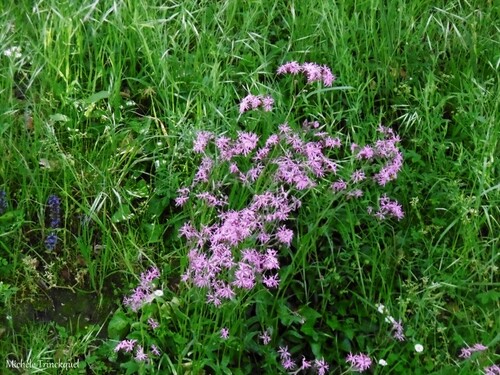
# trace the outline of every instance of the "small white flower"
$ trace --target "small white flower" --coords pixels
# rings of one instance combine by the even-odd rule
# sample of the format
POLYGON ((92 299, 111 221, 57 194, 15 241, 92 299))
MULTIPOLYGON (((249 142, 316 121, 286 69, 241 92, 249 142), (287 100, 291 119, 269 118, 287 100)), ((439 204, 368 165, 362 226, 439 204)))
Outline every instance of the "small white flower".
POLYGON ((22 57, 21 50, 21 48, 17 46, 14 46, 4 51, 4 55, 8 57, 13 57, 17 59, 22 57))
POLYGON ((385 322, 388 323, 394 324, 396 321, 392 316, 388 316, 385 318, 385 322))
POLYGON ((385 306, 381 304, 376 304, 377 311, 382 314, 383 314, 387 311, 385 306))
POLYGON ((152 293, 157 297, 162 297, 164 294, 162 290, 156 290, 152 293))
POLYGON ((418 353, 419 353, 423 352, 424 348, 423 345, 419 344, 416 344, 414 347, 415 351, 418 353))
POLYGON ((382 366, 387 366, 387 362, 383 359, 380 359, 378 362, 379 365, 382 366))

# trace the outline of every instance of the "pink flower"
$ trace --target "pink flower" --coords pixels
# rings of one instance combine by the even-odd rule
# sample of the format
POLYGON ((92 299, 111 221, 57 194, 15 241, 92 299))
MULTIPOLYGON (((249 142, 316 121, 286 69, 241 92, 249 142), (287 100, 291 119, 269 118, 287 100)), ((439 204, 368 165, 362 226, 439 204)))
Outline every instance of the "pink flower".
POLYGON ((256 147, 258 141, 258 137, 255 133, 245 132, 239 132, 238 135, 238 140, 237 147, 239 155, 240 153, 246 156, 256 147))
POLYGON ((291 242, 293 238, 293 231, 289 229, 288 230, 285 226, 281 226, 278 230, 276 234, 278 241, 288 246, 290 246, 291 242))
POLYGON ((488 375, 500 375, 500 366, 495 364, 496 365, 494 365, 484 368, 485 373, 483 374, 488 375))
POLYGON ((312 366, 310 361, 307 361, 305 357, 303 355, 302 359, 302 363, 300 369, 301 370, 305 370, 309 368, 311 368, 311 366, 312 366))
POLYGON ((372 361, 368 356, 362 353, 353 355, 351 352, 346 358, 346 360, 351 366, 353 370, 359 372, 363 372, 369 368, 371 367, 372 361))
POLYGON ((119 344, 115 347, 114 351, 117 352, 120 350, 122 350, 125 352, 132 352, 135 344, 138 341, 134 339, 131 340, 124 340, 118 343, 119 344))
POLYGON ((149 318, 148 321, 148 323, 153 330, 159 327, 159 323, 155 320, 153 318, 149 318))
POLYGON ((329 368, 329 365, 322 359, 320 360, 316 359, 315 362, 315 366, 318 375, 323 375, 327 373, 329 368))
POLYGON ((193 151, 197 153, 202 153, 205 149, 208 144, 209 141, 214 137, 213 133, 206 131, 201 131, 197 133, 197 137, 194 143, 193 147, 193 151))
POLYGON ((273 107, 274 101, 274 99, 270 96, 266 96, 262 98, 262 106, 265 112, 266 111, 271 111, 273 107))
POLYGON ((335 182, 332 185, 332 189, 337 192, 343 190, 344 190, 347 188, 347 184, 344 181, 340 180, 335 182))
POLYGON ((487 347, 479 343, 477 343, 471 347, 463 348, 462 347, 461 352, 459 355, 460 358, 468 358, 473 354, 471 353, 483 351, 488 349, 487 347))
POLYGON ((279 286, 279 279, 278 275, 273 275, 271 276, 263 276, 262 282, 266 287, 271 288, 275 288, 279 286))
POLYGON ((321 73, 323 84, 328 87, 332 86, 333 82, 337 79, 336 78, 332 73, 330 69, 330 68, 325 65, 321 67, 321 73))
POLYGON ((292 61, 284 64, 277 68, 277 74, 281 75, 282 74, 298 74, 301 70, 301 66, 296 61, 292 61))
POLYGON ((357 183, 363 181, 366 177, 363 171, 361 170, 357 170, 353 172, 351 176, 351 180, 355 183, 357 183))
POLYGON ((137 349, 136 353, 135 358, 137 361, 143 361, 147 360, 148 356, 145 354, 142 346, 138 346, 137 349))
POLYGON ((264 331, 259 337, 262 341, 264 345, 268 345, 271 340, 271 338, 268 332, 266 331, 264 331))
POLYGON ((251 267, 247 263, 238 262, 238 268, 235 273, 235 278, 234 285, 237 287, 247 289, 252 289, 255 284, 255 276, 254 272, 251 267))
POLYGON ((246 97, 242 99, 240 103, 239 108, 240 113, 243 113, 247 111, 247 110, 254 109, 258 108, 261 104, 261 99, 257 96, 255 96, 250 94, 246 96, 246 97))
POLYGON ((229 336, 229 329, 227 328, 222 328, 220 332, 220 336, 223 340, 227 340, 229 336))
POLYGON ((393 324, 393 327, 392 328, 394 332, 393 333, 394 338, 401 342, 406 340, 405 339, 404 330, 402 325, 402 321, 396 321, 394 320, 392 324, 393 324))
POLYGON ((159 356, 161 354, 160 351, 157 346, 153 344, 152 346, 151 344, 151 351, 154 355, 159 356))

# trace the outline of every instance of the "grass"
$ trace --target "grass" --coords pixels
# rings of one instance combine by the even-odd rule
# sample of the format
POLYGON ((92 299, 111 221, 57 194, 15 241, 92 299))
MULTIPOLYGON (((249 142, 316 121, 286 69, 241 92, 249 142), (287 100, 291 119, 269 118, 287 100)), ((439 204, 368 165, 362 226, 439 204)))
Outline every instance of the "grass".
MULTIPOLYGON (((260 1, 63 1, 21 1, 0 10, 0 151, 0 189, 6 192, 8 207, 0 217, 0 316, 0 369, 10 360, 20 361, 41 358, 43 363, 80 362, 74 373, 114 373, 122 363, 130 372, 197 373, 280 373, 278 346, 288 345, 294 357, 325 358, 332 373, 343 373, 349 368, 344 359, 349 352, 363 352, 389 363, 387 367, 373 365, 373 373, 454 374, 482 373, 482 368, 498 363, 498 258, 500 205, 498 152, 499 116, 499 11, 491 1, 395 2, 388 5, 377 0, 344 2, 292 1, 282 4, 260 1), (186 220, 208 219, 214 215, 196 205, 181 209, 173 204, 179 188, 191 182, 200 160, 190 151, 197 130, 233 135, 238 131, 255 131, 265 139, 285 120, 295 126, 305 119, 315 119, 348 142, 364 144, 374 141, 379 123, 392 127, 400 136, 405 165, 398 178, 382 190, 403 204, 405 219, 377 222, 365 215, 363 205, 333 201, 321 189, 304 196, 303 206, 288 224, 296 232, 292 246, 281 255, 281 285, 277 291, 256 290, 237 297, 237 302, 215 310, 204 303, 204 294, 178 281, 188 264, 188 248, 177 232, 186 220), (67 327, 53 321, 34 328, 61 289, 94 294, 99 318, 88 321, 87 327, 67 327), (293 60, 329 65, 338 77, 332 90, 321 88, 296 96, 301 86, 275 75, 278 65, 293 60), (162 272, 163 301, 135 315, 123 310, 122 300, 137 284, 138 274, 156 264, 162 272), (126 335, 167 345, 155 368, 143 368, 126 356, 113 356, 113 347, 126 335), (50 229, 46 203, 51 193, 61 197, 62 223, 56 250, 48 253, 43 243, 50 229), (238 102, 249 93, 274 96, 277 104, 273 112, 238 113, 238 102), (401 344, 390 337, 390 327, 378 313, 375 304, 383 303, 394 317, 403 321, 407 340, 401 344), (457 357, 461 348, 481 342, 490 349, 465 361, 457 357), (145 327, 147 316, 157 316, 168 329, 153 339, 145 327), (269 327, 274 337, 269 347, 259 344, 258 335, 269 327), (223 326, 230 327, 230 339, 222 342, 218 333, 223 326), (14 46, 21 47, 21 57, 5 55, 14 46), (421 354, 414 353, 417 342, 425 347, 421 354)), ((230 204, 240 208, 250 199, 247 191, 233 188, 230 204)), ((381 192, 365 191, 366 203, 381 192)), ((52 368, 38 368, 39 373, 58 373, 52 368)), ((10 367, 3 372, 22 373, 10 367)))

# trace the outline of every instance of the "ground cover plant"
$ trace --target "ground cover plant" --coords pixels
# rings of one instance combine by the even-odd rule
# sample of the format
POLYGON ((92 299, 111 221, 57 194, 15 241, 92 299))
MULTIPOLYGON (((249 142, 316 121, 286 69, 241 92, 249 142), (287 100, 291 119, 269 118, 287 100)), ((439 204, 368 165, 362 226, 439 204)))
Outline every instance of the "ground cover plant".
POLYGON ((0 10, 0 329, 0 373, 279 374, 500 374, 498 253, 500 208, 499 149, 499 11, 492 2, 370 1, 327 2, 321 1, 90 1, 19 1, 0 10))

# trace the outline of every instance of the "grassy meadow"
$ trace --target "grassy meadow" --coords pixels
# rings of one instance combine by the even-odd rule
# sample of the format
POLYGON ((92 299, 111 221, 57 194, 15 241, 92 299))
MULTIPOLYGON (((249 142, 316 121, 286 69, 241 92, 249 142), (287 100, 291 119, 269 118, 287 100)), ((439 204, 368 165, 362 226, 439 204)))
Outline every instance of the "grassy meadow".
POLYGON ((347 1, 129 0, 4 0, 0 14, 0 374, 228 374, 500 374, 500 279, 499 275, 500 209, 500 81, 500 8, 491 0, 410 1, 352 0, 347 1), (396 157, 402 155, 402 165, 388 183, 377 183, 371 177, 396 157), (335 74, 334 84, 313 78, 305 67, 335 74), (283 64, 296 61, 301 72, 277 74, 283 64), (318 159, 332 167, 333 173, 314 172, 313 161, 318 159), (240 107, 246 95, 256 95, 259 105, 240 107), (307 181, 287 180, 292 169, 307 181), (218 250, 226 255, 225 262, 213 260, 218 250), (375 156, 361 156, 360 150, 375 150, 375 156), (266 97, 273 98, 272 108, 263 108, 266 97), (355 172, 367 174, 357 182, 355 172), (384 157, 382 147, 392 147, 384 157))

